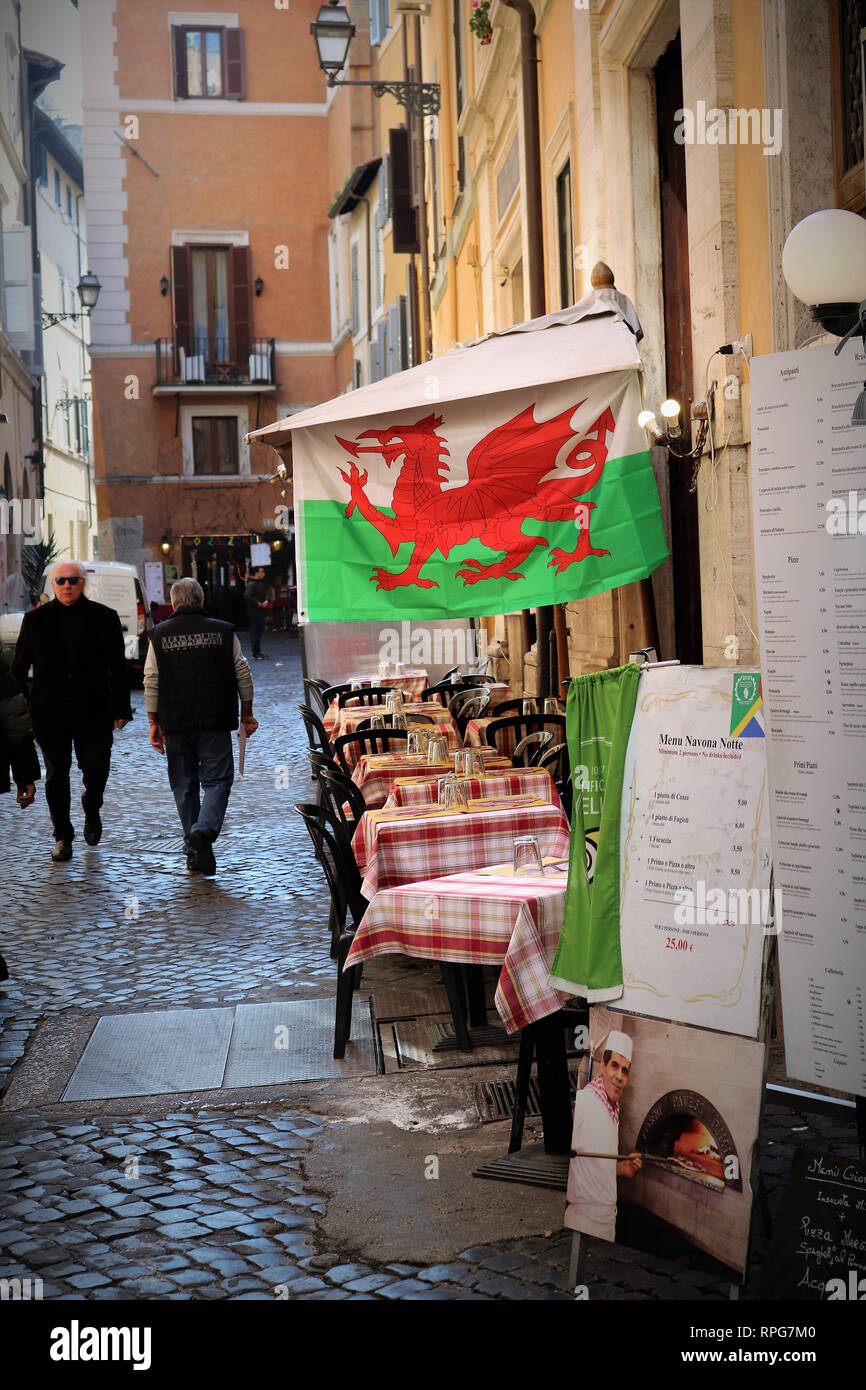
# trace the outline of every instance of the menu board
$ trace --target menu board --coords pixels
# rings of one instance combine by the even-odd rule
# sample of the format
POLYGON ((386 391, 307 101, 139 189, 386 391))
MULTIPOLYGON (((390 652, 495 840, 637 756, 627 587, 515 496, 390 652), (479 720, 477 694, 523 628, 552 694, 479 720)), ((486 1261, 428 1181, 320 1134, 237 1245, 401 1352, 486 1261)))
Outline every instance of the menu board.
POLYGON ((866 376, 866 354, 851 341, 837 359, 831 346, 754 358, 751 364, 752 487, 755 567, 761 647, 776 890, 781 903, 781 977, 787 1069, 790 1076, 855 1094, 866 1094, 866 590, 866 427, 850 425, 854 402, 866 376))
POLYGON ((625 763, 621 826, 621 942, 624 990, 617 1009, 752 1037, 758 1032, 761 971, 765 930, 771 919, 770 886, 771 860, 764 733, 761 716, 759 672, 662 664, 643 668, 625 763))
POLYGON ((859 1301, 866 1297, 866 1163, 808 1149, 796 1151, 762 1278, 761 1298, 777 1300, 859 1301))

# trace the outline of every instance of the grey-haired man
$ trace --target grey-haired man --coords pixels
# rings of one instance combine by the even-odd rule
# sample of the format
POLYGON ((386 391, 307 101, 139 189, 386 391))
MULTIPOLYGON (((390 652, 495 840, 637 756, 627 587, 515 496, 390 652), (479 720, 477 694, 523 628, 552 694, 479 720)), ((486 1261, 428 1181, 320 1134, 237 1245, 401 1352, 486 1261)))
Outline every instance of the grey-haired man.
POLYGON ((253 689, 250 671, 230 624, 203 616, 203 592, 196 581, 187 577, 176 582, 170 592, 173 615, 154 628, 144 670, 144 685, 151 747, 166 755, 169 780, 182 823, 189 870, 209 875, 215 872, 213 845, 222 828, 234 774, 231 733, 242 722, 249 736, 259 727, 252 713, 253 689), (242 707, 238 718, 238 698, 242 707))

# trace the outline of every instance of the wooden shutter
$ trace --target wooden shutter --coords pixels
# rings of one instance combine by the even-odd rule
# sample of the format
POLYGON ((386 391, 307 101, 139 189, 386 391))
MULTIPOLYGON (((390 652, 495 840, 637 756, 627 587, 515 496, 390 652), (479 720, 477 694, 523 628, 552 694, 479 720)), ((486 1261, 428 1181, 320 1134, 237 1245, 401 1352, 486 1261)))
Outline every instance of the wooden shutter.
MULTIPOLYGON (((172 308, 174 328, 174 351, 176 355, 181 347, 188 356, 192 354, 192 305, 190 248, 186 246, 175 246, 171 248, 172 292, 172 308)), ((179 373, 179 364, 175 361, 175 370, 179 373)))
POLYGON ((186 49, 186 31, 183 27, 172 26, 172 38, 174 62, 174 94, 176 98, 188 98, 188 83, 186 49))
POLYGON ((400 372, 399 306, 395 304, 389 307, 387 314, 387 376, 400 372))
POLYGON ((396 127, 389 131, 391 190, 390 202, 393 226, 393 249, 396 254, 418 254, 420 250, 417 228, 417 218, 411 195, 409 135, 406 127, 396 127))
POLYGON ((350 254, 351 270, 350 284, 351 304, 351 320, 353 337, 358 335, 361 326, 360 309, 360 263, 358 242, 354 242, 351 246, 350 254))
POLYGON ((244 69, 244 53, 243 30, 239 28, 229 28, 224 31, 224 95, 230 99, 243 99, 245 92, 244 69))
POLYGON ((236 246, 231 249, 232 286, 232 308, 234 348, 232 354, 233 359, 240 370, 246 372, 251 346, 251 336, 250 249, 244 246, 236 246))
POLYGON ((397 300, 399 335, 399 360, 397 370, 401 371, 405 370, 411 365, 410 356, 410 340, 408 307, 406 296, 400 295, 397 300))

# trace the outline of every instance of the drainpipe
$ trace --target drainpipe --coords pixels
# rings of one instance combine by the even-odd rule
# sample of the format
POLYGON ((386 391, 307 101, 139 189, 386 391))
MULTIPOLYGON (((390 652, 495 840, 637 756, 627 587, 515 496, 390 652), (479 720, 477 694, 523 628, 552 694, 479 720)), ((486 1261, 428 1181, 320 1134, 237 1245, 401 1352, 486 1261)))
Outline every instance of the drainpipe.
MULTIPOLYGON (((542 173, 541 169, 537 39, 535 34, 536 16, 531 0, 503 0, 504 4, 518 15, 520 26, 520 52, 523 160, 526 180, 526 215, 527 271, 530 318, 540 317, 546 312, 546 298, 542 206, 542 173)), ((556 642, 554 606, 546 606, 536 609, 537 690, 540 697, 559 693, 551 681, 551 645, 556 642)))
POLYGON ((542 173, 541 169, 537 39, 535 34, 536 16, 531 0, 502 0, 505 5, 517 13, 520 25, 521 100, 523 115, 522 141, 527 195, 527 250, 530 318, 540 317, 546 310, 546 299, 542 207, 542 173))
MULTIPOLYGON (((420 251, 420 266, 422 325, 422 360, 427 361, 432 357, 432 315, 430 289, 427 211, 425 197, 425 147, 423 117, 407 112, 407 125, 410 135, 420 251)), ((416 12, 411 14, 414 57, 414 82, 422 81, 422 56, 420 15, 416 12)), ((406 40, 406 20, 411 17, 404 12, 402 17, 404 32, 404 73, 407 69, 408 59, 406 40)))

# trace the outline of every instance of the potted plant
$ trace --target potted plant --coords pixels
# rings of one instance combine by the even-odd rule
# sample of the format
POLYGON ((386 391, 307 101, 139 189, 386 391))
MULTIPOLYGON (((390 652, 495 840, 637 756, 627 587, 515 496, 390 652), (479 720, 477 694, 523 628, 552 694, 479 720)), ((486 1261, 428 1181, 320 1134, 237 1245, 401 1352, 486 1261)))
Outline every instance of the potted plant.
POLYGON ((490 5, 490 0, 473 0, 473 10, 469 22, 470 29, 482 45, 486 45, 491 42, 493 31, 489 15, 490 5))

